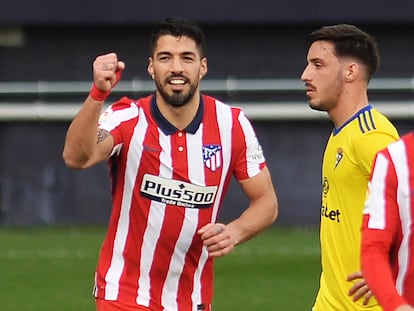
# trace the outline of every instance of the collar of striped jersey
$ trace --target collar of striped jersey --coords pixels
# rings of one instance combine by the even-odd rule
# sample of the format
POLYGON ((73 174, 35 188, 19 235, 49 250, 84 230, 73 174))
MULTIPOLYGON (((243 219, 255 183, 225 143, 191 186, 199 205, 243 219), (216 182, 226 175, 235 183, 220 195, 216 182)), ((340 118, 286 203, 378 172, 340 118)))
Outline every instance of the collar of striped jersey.
MULTIPOLYGON (((151 103, 151 113, 157 124, 161 130, 165 135, 171 135, 179 131, 176 127, 169 122, 161 113, 156 103, 156 96, 152 96, 151 103)), ((200 104, 198 108, 197 112, 194 118, 188 126, 183 130, 191 134, 195 134, 201 123, 203 115, 204 107, 204 102, 202 96, 200 96, 200 104)))

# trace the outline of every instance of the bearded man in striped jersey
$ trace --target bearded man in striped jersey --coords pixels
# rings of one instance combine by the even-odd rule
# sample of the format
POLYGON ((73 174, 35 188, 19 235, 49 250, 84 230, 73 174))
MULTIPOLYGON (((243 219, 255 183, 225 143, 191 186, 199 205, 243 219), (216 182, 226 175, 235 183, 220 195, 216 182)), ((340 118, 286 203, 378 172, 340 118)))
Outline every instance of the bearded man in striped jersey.
POLYGON ((111 105, 102 113, 103 103, 120 79, 125 63, 119 60, 115 52, 97 57, 93 65, 94 82, 90 93, 68 129, 63 155, 66 165, 72 168, 85 169, 103 161, 109 161, 113 206, 108 230, 101 250, 96 272, 94 293, 98 311, 127 310, 210 311, 213 292, 213 259, 230 253, 235 246, 253 237, 276 220, 278 206, 277 199, 263 153, 252 125, 241 110, 227 105, 214 98, 200 93, 200 82, 207 72, 204 34, 196 24, 181 18, 171 18, 163 21, 154 29, 148 67, 148 72, 156 84, 155 94, 135 100, 124 97, 111 105), (217 223, 218 214, 232 175, 237 179, 249 202, 244 212, 228 224, 217 223))

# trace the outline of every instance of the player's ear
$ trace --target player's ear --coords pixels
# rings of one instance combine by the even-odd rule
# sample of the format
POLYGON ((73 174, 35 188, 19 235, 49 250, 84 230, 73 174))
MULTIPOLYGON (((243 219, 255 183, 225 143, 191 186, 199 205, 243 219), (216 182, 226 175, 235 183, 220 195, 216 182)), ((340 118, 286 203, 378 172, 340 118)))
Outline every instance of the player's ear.
POLYGON ((147 71, 149 75, 150 75, 153 80, 154 80, 154 74, 153 61, 151 57, 149 57, 148 60, 148 64, 147 71))
POLYGON ((205 57, 201 60, 201 64, 199 72, 199 76, 200 80, 207 74, 208 68, 207 63, 207 59, 205 57))
POLYGON ((353 62, 349 64, 348 65, 345 72, 345 80, 346 82, 350 82, 356 79, 356 78, 359 74, 360 67, 358 63, 353 62))

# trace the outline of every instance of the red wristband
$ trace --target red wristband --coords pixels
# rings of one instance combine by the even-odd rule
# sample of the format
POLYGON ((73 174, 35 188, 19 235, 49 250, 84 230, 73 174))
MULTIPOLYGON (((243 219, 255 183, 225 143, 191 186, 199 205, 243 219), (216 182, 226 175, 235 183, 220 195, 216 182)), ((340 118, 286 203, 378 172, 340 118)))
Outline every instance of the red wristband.
POLYGON ((108 96, 110 95, 110 91, 102 91, 96 87, 95 83, 94 82, 91 88, 90 93, 91 98, 95 100, 96 101, 105 101, 108 96))
POLYGON ((103 91, 97 88, 96 84, 94 83, 93 82, 90 92, 90 97, 96 101, 105 101, 110 94, 113 88, 120 80, 122 71, 120 70, 116 70, 115 72, 116 80, 115 84, 111 87, 111 90, 107 91, 103 91))

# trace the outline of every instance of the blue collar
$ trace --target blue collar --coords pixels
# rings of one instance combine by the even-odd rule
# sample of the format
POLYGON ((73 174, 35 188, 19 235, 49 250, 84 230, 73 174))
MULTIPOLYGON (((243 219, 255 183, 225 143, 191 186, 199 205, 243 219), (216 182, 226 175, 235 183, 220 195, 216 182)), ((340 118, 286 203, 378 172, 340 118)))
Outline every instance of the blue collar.
POLYGON ((333 133, 334 136, 338 134, 344 127, 356 118, 362 113, 363 113, 372 109, 372 107, 369 103, 368 105, 361 109, 356 113, 342 125, 340 127, 336 128, 334 128, 333 133))
MULTIPOLYGON (((176 127, 169 122, 161 113, 157 105, 156 100, 156 96, 154 95, 151 101, 151 113, 156 122, 158 126, 165 135, 171 135, 179 131, 176 127)), ((199 127, 202 121, 204 108, 204 102, 202 96, 200 96, 200 103, 196 114, 194 118, 188 126, 183 130, 191 134, 195 134, 199 127)))

